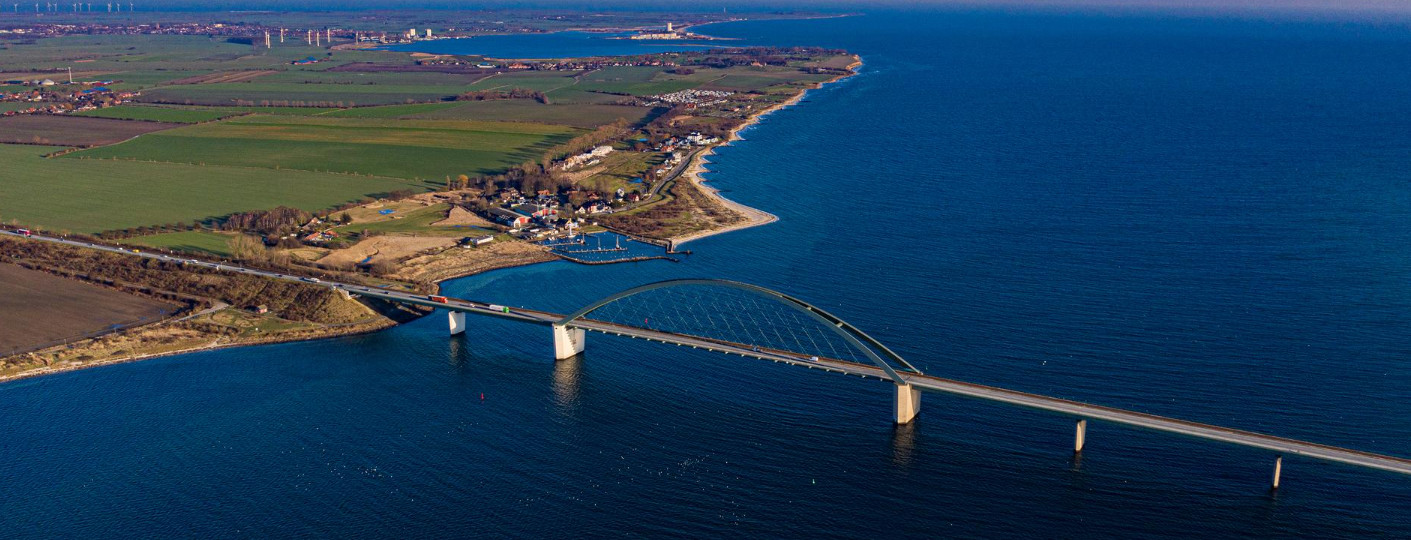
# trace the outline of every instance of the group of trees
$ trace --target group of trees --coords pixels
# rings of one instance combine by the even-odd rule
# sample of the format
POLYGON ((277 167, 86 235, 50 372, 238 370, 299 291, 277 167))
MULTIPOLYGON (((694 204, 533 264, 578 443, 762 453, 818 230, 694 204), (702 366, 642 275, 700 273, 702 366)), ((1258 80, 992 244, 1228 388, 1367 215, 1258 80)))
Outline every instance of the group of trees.
POLYGON ((697 65, 718 68, 726 68, 736 66, 758 64, 781 66, 786 65, 791 61, 806 60, 820 56, 831 56, 845 54, 843 50, 812 47, 747 47, 716 50, 690 55, 683 55, 677 62, 683 65, 697 65))
POLYGON ((281 206, 269 210, 236 213, 229 216, 219 225, 221 230, 252 232, 268 236, 281 236, 297 230, 312 219, 313 215, 300 209, 281 206))
MULTIPOLYGON (((225 103, 221 105, 232 105, 240 107, 253 107, 257 106, 268 107, 297 107, 320 108, 350 108, 358 106, 353 101, 313 101, 291 100, 262 100, 258 102, 251 100, 235 99, 229 103, 225 103)), ((171 99, 147 98, 143 97, 142 101, 147 103, 181 105, 212 105, 208 102, 199 103, 190 99, 179 100, 171 99)), ((419 103, 420 101, 408 99, 406 103, 419 103)))
POLYGON ((513 88, 507 91, 503 90, 491 90, 469 91, 456 96, 455 101, 482 101, 516 99, 532 99, 542 104, 548 104, 549 100, 543 92, 536 90, 520 88, 513 88))

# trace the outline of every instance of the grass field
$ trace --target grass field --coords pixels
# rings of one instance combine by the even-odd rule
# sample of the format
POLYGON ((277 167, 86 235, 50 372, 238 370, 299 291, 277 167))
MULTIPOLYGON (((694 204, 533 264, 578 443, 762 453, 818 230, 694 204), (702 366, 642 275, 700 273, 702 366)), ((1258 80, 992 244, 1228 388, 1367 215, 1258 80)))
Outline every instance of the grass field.
POLYGON ((235 235, 198 230, 167 233, 138 237, 122 240, 123 244, 142 246, 196 254, 224 257, 232 256, 230 244, 235 235))
POLYGON ((21 115, 0 118, 0 143, 17 143, 65 146, 90 146, 116 143, 146 133, 177 127, 175 123, 143 122, 112 119, 46 115, 21 115))
POLYGON ((256 81, 248 83, 231 83, 167 86, 144 92, 140 101, 185 104, 227 106, 236 104, 240 101, 261 105, 268 103, 281 104, 285 102, 310 104, 329 103, 344 106, 393 104, 409 102, 438 101, 455 96, 468 90, 469 84, 442 84, 438 85, 405 83, 399 84, 307 84, 294 82, 286 83, 256 81))
POLYGON ((580 103, 570 104, 543 104, 530 100, 495 100, 493 101, 465 102, 446 107, 408 115, 404 118, 537 122, 591 128, 611 123, 622 117, 632 123, 644 122, 657 111, 644 107, 580 103))
POLYGON ((272 208, 281 204, 316 211, 374 194, 402 189, 429 190, 426 184, 385 177, 367 177, 299 171, 272 171, 268 169, 68 158, 46 159, 40 156, 60 148, 22 145, 0 145, 0 163, 5 163, 6 171, 0 178, 0 220, 17 219, 20 223, 58 231, 89 232, 183 221, 188 222, 227 215, 233 212, 272 208))
POLYGON ((419 117, 420 115, 457 107, 460 104, 453 102, 440 103, 391 105, 368 107, 361 107, 329 111, 318 115, 327 117, 344 118, 396 118, 419 117))
POLYGON ((174 123, 196 123, 210 121, 240 114, 239 112, 227 110, 182 108, 133 105, 119 105, 121 106, 97 109, 76 113, 77 116, 135 120, 156 121, 174 123))
POLYGON ((404 236, 425 236, 458 237, 494 234, 494 232, 471 226, 438 226, 432 224, 446 218, 446 213, 449 208, 448 204, 438 204, 412 210, 402 214, 399 218, 367 223, 356 223, 336 228, 343 235, 361 234, 364 230, 369 233, 404 236))
POLYGON ((0 356, 53 343, 65 341, 118 326, 126 326, 158 321, 176 310, 176 306, 9 264, 0 264, 0 356))
POLYGON ((469 90, 507 90, 515 88, 520 88, 548 92, 555 89, 575 85, 574 72, 530 71, 532 72, 514 72, 495 75, 478 81, 470 86, 469 90))
POLYGON ((666 73, 664 68, 650 67, 623 66, 607 68, 583 75, 580 81, 574 88, 578 90, 627 94, 642 96, 668 93, 696 87, 708 81, 723 76, 719 73, 713 73, 709 70, 702 70, 690 75, 677 75, 666 73))
POLYGON ((467 174, 472 176, 499 172, 506 168, 540 156, 545 149, 571 138, 577 132, 571 128, 520 123, 306 117, 248 116, 217 123, 197 125, 74 154, 70 157, 110 158, 115 157, 183 163, 358 173, 412 179, 443 179, 448 175, 467 174))
POLYGON ((457 86, 468 85, 484 78, 483 74, 464 74, 429 72, 360 72, 338 71, 312 71, 304 69, 289 69, 261 78, 258 82, 267 83, 318 85, 371 86, 386 85, 457 86))
POLYGON ((628 192, 635 191, 646 191, 645 184, 629 182, 634 178, 642 177, 650 168, 661 164, 664 159, 662 155, 657 153, 619 151, 602 158, 602 170, 579 182, 579 185, 604 193, 611 193, 620 188, 628 192))

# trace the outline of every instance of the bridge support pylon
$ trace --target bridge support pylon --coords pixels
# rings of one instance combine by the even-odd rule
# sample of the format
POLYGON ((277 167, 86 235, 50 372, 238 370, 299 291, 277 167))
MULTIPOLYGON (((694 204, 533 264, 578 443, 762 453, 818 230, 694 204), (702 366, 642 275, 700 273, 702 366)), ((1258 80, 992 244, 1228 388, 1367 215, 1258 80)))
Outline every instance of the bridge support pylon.
POLYGON ((455 311, 449 311, 448 314, 449 334, 452 335, 462 334, 466 331, 465 316, 465 312, 455 311))
POLYGON ((894 402, 894 423, 900 425, 908 424, 912 422, 918 414, 920 409, 920 391, 909 384, 897 384, 894 402))
POLYGON ((1079 419, 1076 423, 1076 430, 1074 448, 1074 453, 1081 453, 1085 447, 1087 422, 1085 419, 1079 419))
POLYGON ((1277 490, 1280 486, 1282 463, 1282 456, 1276 457, 1272 478, 1272 483, 1271 490, 1277 490))
POLYGON ((583 352, 587 333, 584 329, 555 324, 552 326, 554 339, 555 356, 556 360, 562 360, 570 358, 583 352))

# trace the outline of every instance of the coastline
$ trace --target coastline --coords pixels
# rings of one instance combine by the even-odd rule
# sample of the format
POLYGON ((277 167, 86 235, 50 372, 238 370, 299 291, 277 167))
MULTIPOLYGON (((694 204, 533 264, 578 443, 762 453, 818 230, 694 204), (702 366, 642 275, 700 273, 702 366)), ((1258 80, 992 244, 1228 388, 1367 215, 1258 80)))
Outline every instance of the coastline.
MULTIPOLYGON (((192 353, 253 346, 310 341, 368 334, 396 327, 404 323, 383 316, 382 320, 354 324, 346 331, 339 331, 338 327, 324 328, 312 335, 291 335, 235 342, 221 342, 219 337, 204 345, 173 350, 106 359, 83 363, 72 363, 38 368, 18 373, 0 375, 0 385, 24 379, 119 364, 192 353)), ((438 277, 434 282, 438 293, 441 285, 447 281, 468 277, 486 272, 558 261, 563 259, 556 256, 550 256, 542 260, 530 260, 514 261, 507 264, 495 264, 438 277)), ((125 331, 135 331, 167 324, 178 319, 168 319, 125 329, 125 331)))
POLYGON ((696 232, 668 239, 674 247, 695 240, 738 230, 764 225, 778 221, 778 217, 768 212, 732 200, 721 194, 719 189, 707 184, 703 174, 709 171, 707 158, 715 153, 715 149, 743 139, 740 134, 744 129, 756 125, 766 116, 772 113, 798 104, 811 91, 856 75, 863 63, 859 55, 854 54, 854 62, 845 68, 851 73, 832 78, 802 91, 785 101, 766 108, 751 116, 747 120, 731 130, 726 140, 703 151, 694 156, 682 178, 690 182, 708 198, 744 217, 746 221, 715 229, 696 232))
MULTIPOLYGON (((703 195, 743 217, 745 221, 714 229, 696 232, 667 239, 673 248, 694 240, 734 231, 768 224, 779 220, 778 216, 727 198, 715 187, 707 184, 703 174, 709 171, 707 158, 715 153, 715 149, 743 139, 740 134, 744 129, 756 125, 768 114, 796 105, 804 99, 808 92, 856 75, 863 62, 855 53, 854 61, 845 68, 848 72, 806 88, 784 101, 762 109, 731 130, 726 140, 696 154, 682 175, 685 180, 692 183, 703 195)), ((218 339, 206 345, 175 350, 108 359, 87 363, 43 367, 24 372, 0 376, 0 384, 35 377, 170 356, 228 348, 309 341, 370 333, 392 328, 401 324, 389 318, 366 327, 361 327, 345 332, 332 332, 315 335, 273 337, 269 339, 227 343, 220 343, 218 339)), ((449 272, 445 275, 437 275, 434 283, 438 291, 444 282, 495 270, 566 260, 557 256, 544 260, 523 260, 501 265, 492 265, 463 272, 449 272)), ((169 321, 159 321, 151 325, 161 325, 169 321)))
MULTIPOLYGON (((79 364, 68 364, 38 368, 23 372, 0 376, 0 385, 26 379, 107 366, 134 362, 170 356, 223 349, 317 340, 358 335, 377 332, 400 324, 387 318, 382 321, 369 323, 369 326, 346 332, 337 332, 319 335, 299 336, 277 336, 269 339, 235 342, 220 343, 218 338, 205 345, 168 351, 150 353, 117 358, 112 358, 79 364)), ((148 326, 160 325, 169 321, 161 321, 148 326)))

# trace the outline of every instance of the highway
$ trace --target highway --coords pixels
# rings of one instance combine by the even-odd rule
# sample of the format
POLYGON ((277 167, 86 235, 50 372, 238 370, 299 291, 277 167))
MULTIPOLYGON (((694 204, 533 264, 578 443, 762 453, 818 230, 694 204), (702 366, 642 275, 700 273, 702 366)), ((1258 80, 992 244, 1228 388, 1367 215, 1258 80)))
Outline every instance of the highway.
MULTIPOLYGON (((1284 455, 1295 455, 1411 475, 1411 459, 1384 455, 1121 409, 913 373, 901 373, 905 382, 920 390, 962 396, 1058 413, 1081 419, 1096 420, 1272 451, 1284 455)), ((444 303, 433 301, 426 296, 365 286, 315 280, 298 276, 162 254, 146 252, 36 235, 30 239, 127 254, 232 272, 256 275, 345 290, 350 293, 405 303, 550 326, 564 318, 563 314, 450 298, 444 303)), ((581 317, 571 325, 589 331, 753 358, 893 383, 886 372, 874 365, 809 356, 798 353, 596 320, 581 317)), ((21 236, 11 231, 0 231, 0 235, 21 236)))

